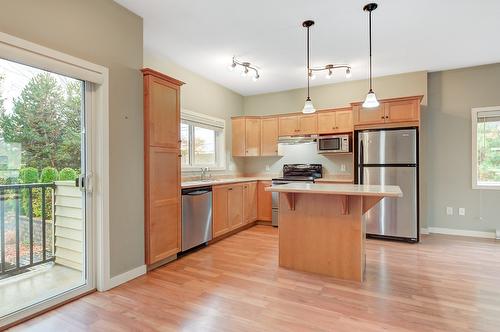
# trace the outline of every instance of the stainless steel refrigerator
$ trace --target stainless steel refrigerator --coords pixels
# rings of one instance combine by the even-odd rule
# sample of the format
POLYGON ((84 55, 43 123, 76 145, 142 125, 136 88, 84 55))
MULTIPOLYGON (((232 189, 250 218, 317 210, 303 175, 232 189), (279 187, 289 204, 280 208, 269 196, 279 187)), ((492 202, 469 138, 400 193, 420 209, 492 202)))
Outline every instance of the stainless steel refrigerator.
POLYGON ((403 193, 403 198, 384 198, 364 215, 367 236, 415 242, 419 240, 419 209, 418 128, 392 129, 361 130, 356 132, 355 148, 357 156, 356 161, 356 180, 359 184, 388 185, 399 185, 403 193))

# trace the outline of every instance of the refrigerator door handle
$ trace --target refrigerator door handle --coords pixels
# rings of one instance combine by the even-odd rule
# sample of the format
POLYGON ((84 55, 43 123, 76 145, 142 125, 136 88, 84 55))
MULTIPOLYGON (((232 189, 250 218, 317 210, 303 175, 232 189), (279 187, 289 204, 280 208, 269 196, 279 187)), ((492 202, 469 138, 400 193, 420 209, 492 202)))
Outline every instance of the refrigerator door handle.
POLYGON ((363 140, 360 140, 359 145, 360 143, 359 160, 359 171, 358 169, 359 175, 358 174, 359 179, 359 184, 363 184, 363 164, 364 162, 363 157, 364 153, 363 140))

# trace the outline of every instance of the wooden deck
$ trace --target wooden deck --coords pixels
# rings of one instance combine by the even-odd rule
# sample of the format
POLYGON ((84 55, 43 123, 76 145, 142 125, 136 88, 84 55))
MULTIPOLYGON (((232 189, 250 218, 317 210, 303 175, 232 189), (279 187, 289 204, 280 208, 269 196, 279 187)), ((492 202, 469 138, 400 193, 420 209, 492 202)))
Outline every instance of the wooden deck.
POLYGON ((256 331, 500 331, 500 241, 435 235, 425 237, 420 244, 412 244, 367 240, 367 282, 360 284, 301 272, 297 272, 278 267, 278 230, 267 226, 255 226, 183 258, 105 293, 94 293, 20 325, 13 331, 256 331))

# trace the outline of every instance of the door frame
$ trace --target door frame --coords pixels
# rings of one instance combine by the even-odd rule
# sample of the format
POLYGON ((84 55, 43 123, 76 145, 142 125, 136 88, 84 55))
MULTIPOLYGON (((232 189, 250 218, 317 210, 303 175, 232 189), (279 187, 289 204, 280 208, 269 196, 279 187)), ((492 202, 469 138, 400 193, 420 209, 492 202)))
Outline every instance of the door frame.
POLYGON ((87 268, 88 272, 86 284, 54 297, 48 299, 4 317, 0 323, 0 327, 9 325, 32 316, 92 291, 96 289, 102 291, 112 288, 110 273, 109 220, 109 69, 103 66, 95 64, 49 48, 0 32, 0 57, 8 60, 79 79, 91 83, 92 91, 86 91, 85 95, 87 128, 86 151, 88 159, 87 168, 91 170, 87 180, 92 192, 92 196, 87 193, 87 203, 91 208, 87 215, 87 268))

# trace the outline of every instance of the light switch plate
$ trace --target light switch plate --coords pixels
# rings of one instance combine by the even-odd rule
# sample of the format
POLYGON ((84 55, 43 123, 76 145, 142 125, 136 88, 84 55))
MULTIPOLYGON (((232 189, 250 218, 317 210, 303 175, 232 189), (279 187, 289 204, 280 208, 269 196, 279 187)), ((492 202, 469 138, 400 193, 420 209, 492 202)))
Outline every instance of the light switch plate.
POLYGON ((465 208, 459 208, 459 215, 461 216, 465 216, 465 208))
POLYGON ((453 207, 446 207, 446 214, 449 215, 453 215, 453 207))

